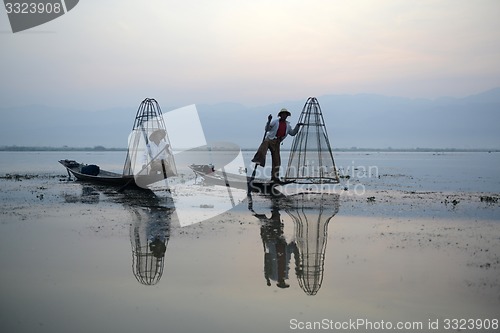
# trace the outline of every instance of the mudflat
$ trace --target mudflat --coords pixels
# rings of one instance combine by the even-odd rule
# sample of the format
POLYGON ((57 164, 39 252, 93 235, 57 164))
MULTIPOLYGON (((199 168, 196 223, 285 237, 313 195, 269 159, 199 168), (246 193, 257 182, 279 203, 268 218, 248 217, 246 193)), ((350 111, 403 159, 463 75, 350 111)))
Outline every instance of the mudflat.
MULTIPOLYGON (((416 191, 381 189, 355 194, 347 190, 334 194, 310 194, 276 198, 256 195, 235 205, 233 209, 202 222, 182 227, 176 219, 175 201, 149 192, 123 191, 68 180, 63 176, 19 176, 0 179, 0 256, 1 274, 0 326, 4 332, 87 332, 92 331, 125 332, 158 330, 168 332, 288 332, 315 326, 324 329, 356 322, 359 330, 369 331, 375 325, 414 324, 413 330, 427 331, 430 325, 438 324, 436 331, 450 331, 445 325, 453 319, 479 319, 482 324, 498 322, 500 305, 500 218, 499 195, 495 193, 416 191)), ((213 205, 195 202, 209 211, 213 205)))

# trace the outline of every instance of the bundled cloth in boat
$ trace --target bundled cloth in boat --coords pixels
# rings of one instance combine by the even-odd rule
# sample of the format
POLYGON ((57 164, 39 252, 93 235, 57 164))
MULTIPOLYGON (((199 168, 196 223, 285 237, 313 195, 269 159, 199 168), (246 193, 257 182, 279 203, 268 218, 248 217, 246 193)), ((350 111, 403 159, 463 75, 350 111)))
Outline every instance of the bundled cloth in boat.
POLYGON ((86 165, 81 167, 81 173, 87 175, 97 176, 100 172, 100 167, 96 165, 86 165))

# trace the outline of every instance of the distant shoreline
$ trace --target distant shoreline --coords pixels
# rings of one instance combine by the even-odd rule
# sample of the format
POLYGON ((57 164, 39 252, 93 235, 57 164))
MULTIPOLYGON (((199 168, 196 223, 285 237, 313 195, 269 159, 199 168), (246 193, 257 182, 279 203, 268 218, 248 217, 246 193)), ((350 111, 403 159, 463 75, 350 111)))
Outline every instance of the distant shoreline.
MULTIPOLYGON (((495 149, 481 148, 470 149, 464 148, 363 148, 353 147, 351 148, 333 148, 333 152, 432 152, 436 153, 455 152, 485 152, 492 153, 500 152, 499 148, 495 149)), ((127 151, 127 148, 108 148, 103 146, 85 147, 71 147, 65 146, 61 147, 41 146, 43 147, 31 146, 0 146, 0 151, 7 152, 32 152, 55 151, 71 151, 94 152, 104 152, 123 151, 127 151)), ((242 151, 254 151, 258 148, 241 148, 242 151)), ((226 148, 218 149, 213 146, 212 151, 227 150, 226 148)), ((200 151, 205 151, 208 149, 200 149, 200 151)), ((195 151, 195 149, 191 149, 190 150, 195 151)))

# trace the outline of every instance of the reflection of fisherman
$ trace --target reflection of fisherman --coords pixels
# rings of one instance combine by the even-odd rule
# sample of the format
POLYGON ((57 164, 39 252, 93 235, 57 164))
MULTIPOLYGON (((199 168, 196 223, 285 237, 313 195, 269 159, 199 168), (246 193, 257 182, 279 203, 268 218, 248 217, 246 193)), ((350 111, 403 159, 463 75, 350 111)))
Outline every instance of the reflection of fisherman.
POLYGON ((163 258, 165 254, 166 250, 166 243, 169 237, 169 224, 165 220, 165 210, 157 208, 151 208, 149 213, 150 217, 146 228, 148 239, 149 248, 154 257, 159 258, 163 258))
POLYGON ((155 238, 149 245, 150 250, 154 257, 157 258, 163 258, 165 254, 166 250, 166 246, 165 241, 163 241, 159 238, 155 238))
POLYGON ((162 129, 156 129, 149 137, 149 141, 146 146, 143 157, 142 162, 142 169, 145 170, 149 163, 150 170, 148 174, 161 174, 165 173, 167 176, 171 176, 175 175, 169 163, 169 158, 172 154, 170 149, 170 145, 166 143, 165 139, 166 135, 166 131, 162 129))
POLYGON ((287 243, 283 234, 283 226, 278 208, 273 208, 270 219, 263 214, 254 214, 254 216, 260 219, 262 223, 261 228, 261 237, 263 242, 265 254, 264 255, 264 272, 268 287, 271 285, 270 279, 276 281, 279 288, 288 288, 289 286, 285 281, 288 277, 289 265, 291 254, 295 252, 296 248, 295 242, 287 243))

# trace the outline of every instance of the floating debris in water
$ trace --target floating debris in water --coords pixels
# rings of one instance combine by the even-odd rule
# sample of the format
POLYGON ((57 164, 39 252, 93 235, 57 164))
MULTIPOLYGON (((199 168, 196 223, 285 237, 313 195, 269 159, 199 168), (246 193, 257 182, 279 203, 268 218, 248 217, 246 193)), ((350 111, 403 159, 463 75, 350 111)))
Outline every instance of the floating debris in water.
POLYGON ((446 205, 450 204, 449 203, 454 205, 452 206, 455 206, 461 201, 454 199, 452 201, 448 201, 448 199, 445 199, 444 202, 445 206, 446 205))
POLYGON ((497 203, 499 198, 498 197, 488 196, 481 196, 480 199, 481 202, 493 203, 497 203))
POLYGON ((214 208, 214 205, 208 204, 200 204, 200 208, 214 208))
POLYGON ((29 180, 27 179, 35 178, 38 176, 36 175, 32 175, 24 174, 26 175, 16 174, 5 174, 5 176, 1 176, 0 179, 4 179, 11 180, 21 181, 24 179, 29 180))

